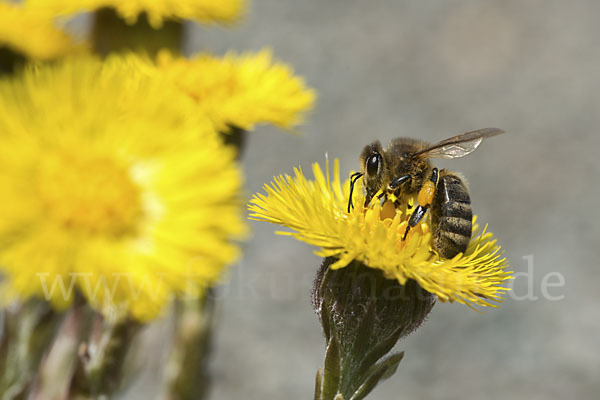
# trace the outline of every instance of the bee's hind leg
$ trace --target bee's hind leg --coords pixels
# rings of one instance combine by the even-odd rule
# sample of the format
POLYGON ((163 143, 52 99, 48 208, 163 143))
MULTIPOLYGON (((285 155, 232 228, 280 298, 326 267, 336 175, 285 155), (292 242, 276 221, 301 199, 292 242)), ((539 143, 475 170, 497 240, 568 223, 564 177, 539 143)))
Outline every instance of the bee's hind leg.
POLYGON ((418 194, 417 200, 419 204, 411 215, 405 232, 402 240, 405 240, 407 235, 411 228, 417 225, 425 215, 434 198, 438 180, 438 168, 433 168, 430 179, 424 184, 418 194))
POLYGON ((405 240, 407 235, 411 228, 417 225, 419 221, 423 218, 426 212, 427 212, 428 206, 425 207, 421 205, 418 205, 414 212, 412 213, 410 218, 408 222, 408 225, 405 232, 403 237, 402 240, 405 240))

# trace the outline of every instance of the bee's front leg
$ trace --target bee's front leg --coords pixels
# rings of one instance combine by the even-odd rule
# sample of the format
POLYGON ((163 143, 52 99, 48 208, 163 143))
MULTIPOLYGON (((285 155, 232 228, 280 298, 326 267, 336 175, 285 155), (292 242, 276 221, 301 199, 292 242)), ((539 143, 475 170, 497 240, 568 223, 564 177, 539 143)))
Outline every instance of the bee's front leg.
POLYGON ((350 213, 352 208, 354 207, 352 199, 354 187, 356 183, 357 180, 363 176, 363 173, 359 172, 352 174, 350 178, 350 192, 348 204, 348 213, 350 213))
POLYGON ((438 168, 433 168, 430 179, 424 184, 418 194, 417 200, 419 204, 413 213, 412 213, 402 240, 405 240, 407 235, 411 228, 417 225, 425 215, 429 207, 433 201, 438 180, 438 168))

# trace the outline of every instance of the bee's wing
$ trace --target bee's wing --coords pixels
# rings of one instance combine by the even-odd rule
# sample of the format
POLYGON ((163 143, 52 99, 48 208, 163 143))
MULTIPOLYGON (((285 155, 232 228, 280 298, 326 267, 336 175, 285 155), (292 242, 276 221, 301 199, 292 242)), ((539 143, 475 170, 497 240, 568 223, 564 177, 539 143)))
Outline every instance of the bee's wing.
POLYGON ((496 128, 484 128, 459 135, 446 139, 414 154, 414 156, 421 158, 444 158, 449 159, 462 157, 467 155, 474 151, 479 145, 483 139, 503 133, 505 132, 503 130, 496 128))

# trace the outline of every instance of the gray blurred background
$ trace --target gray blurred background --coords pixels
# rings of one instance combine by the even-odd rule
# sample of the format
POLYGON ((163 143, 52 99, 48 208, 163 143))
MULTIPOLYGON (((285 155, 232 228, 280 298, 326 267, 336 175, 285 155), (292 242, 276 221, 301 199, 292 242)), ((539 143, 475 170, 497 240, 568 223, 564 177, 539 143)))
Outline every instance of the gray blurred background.
MULTIPOLYGON (((400 135, 435 141, 469 130, 491 126, 503 128, 509 133, 486 141, 469 157, 436 164, 463 172, 469 181, 474 210, 498 238, 517 277, 513 292, 499 308, 477 313, 459 304, 438 304, 422 328, 398 344, 397 349, 407 351, 396 375, 375 390, 369 399, 598 399, 600 391, 600 301, 598 251, 600 232, 598 224, 600 120, 600 2, 544 0, 478 1, 253 0, 248 18, 236 29, 194 27, 187 51, 211 50, 223 54, 227 49, 250 50, 271 46, 277 58, 291 64, 319 94, 318 103, 298 137, 269 128, 260 128, 251 134, 243 159, 249 195, 256 192, 275 175, 291 172, 296 165, 310 173, 311 162, 323 162, 326 155, 340 158, 343 173, 359 168, 358 155, 364 145, 376 138, 386 142, 400 135)), ((265 223, 252 223, 253 237, 244 245, 245 257, 232 272, 231 281, 220 289, 220 313, 212 368, 214 375, 213 399, 312 399, 315 370, 323 364, 324 339, 309 300, 312 279, 320 260, 308 245, 274 234, 275 226, 265 223)))

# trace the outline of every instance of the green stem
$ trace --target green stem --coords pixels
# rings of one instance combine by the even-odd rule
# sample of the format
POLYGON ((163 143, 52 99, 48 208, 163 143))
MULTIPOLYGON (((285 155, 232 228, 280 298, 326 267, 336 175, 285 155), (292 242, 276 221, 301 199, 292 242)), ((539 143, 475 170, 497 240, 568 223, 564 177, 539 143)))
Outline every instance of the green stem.
POLYGON ((130 50, 144 52, 153 58, 161 49, 168 49, 179 54, 182 50, 184 37, 184 28, 183 23, 174 21, 164 21, 162 27, 156 29, 151 26, 145 13, 141 13, 135 23, 130 25, 111 8, 104 8, 95 12, 92 29, 92 38, 93 48, 96 53, 105 56, 112 52, 117 52, 130 50))
POLYGON ((236 155, 236 159, 239 161, 242 155, 246 144, 247 138, 247 131, 239 127, 231 125, 228 132, 221 132, 221 136, 225 144, 226 145, 234 147, 237 151, 236 155))
POLYGON ((34 400, 57 399, 69 398, 70 383, 77 364, 77 352, 83 337, 89 329, 92 312, 86 304, 76 300, 65 317, 56 336, 50 346, 39 367, 37 378, 30 390, 28 398, 34 400))
POLYGON ((24 55, 8 47, 0 46, 0 77, 13 74, 17 70, 19 69, 26 63, 27 59, 24 55))
POLYGON ((213 298, 209 292, 199 299, 190 298, 178 301, 176 305, 175 318, 172 347, 165 371, 165 384, 168 393, 167 398, 171 400, 200 400, 206 397, 210 386, 210 378, 207 367, 215 318, 215 304, 213 298))
POLYGON ((111 319, 104 318, 99 314, 95 314, 90 337, 79 346, 79 363, 71 386, 71 395, 94 398, 115 393, 121 384, 124 361, 134 337, 138 331, 141 325, 137 322, 125 316, 118 317, 111 319))
POLYGON ((52 339, 61 320, 62 316, 54 312, 47 302, 32 300, 16 309, 2 311, 2 321, 0 331, 0 392, 2 400, 25 398, 28 390, 34 379, 40 363, 52 339))

